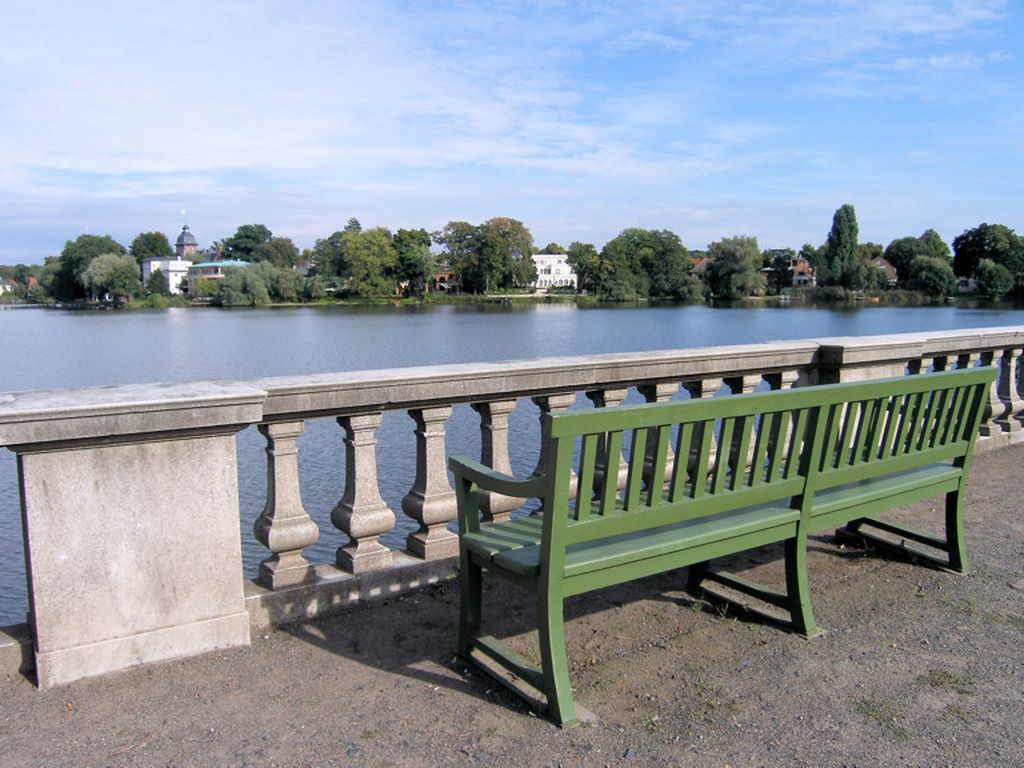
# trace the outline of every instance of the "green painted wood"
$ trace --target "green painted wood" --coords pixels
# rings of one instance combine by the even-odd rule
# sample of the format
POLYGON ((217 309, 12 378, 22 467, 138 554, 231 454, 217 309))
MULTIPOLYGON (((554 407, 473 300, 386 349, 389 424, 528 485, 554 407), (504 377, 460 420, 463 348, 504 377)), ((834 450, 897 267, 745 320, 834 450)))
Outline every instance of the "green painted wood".
POLYGON ((746 592, 788 610, 793 629, 810 635, 816 629, 809 596, 806 554, 808 532, 832 525, 871 526, 940 551, 952 569, 966 569, 961 498, 974 441, 996 369, 979 368, 875 381, 545 415, 544 432, 551 437, 554 458, 547 474, 524 481, 506 477, 466 458, 450 458, 459 510, 460 556, 463 578, 458 649, 464 655, 479 649, 512 671, 522 664, 498 642, 481 641, 482 570, 505 578, 536 594, 542 668, 528 680, 545 696, 551 718, 564 724, 576 719, 565 653, 563 602, 565 597, 682 566, 692 566, 689 583, 698 585, 711 559, 775 542, 785 542, 786 589, 781 593, 751 583, 746 592), (909 502, 945 494, 945 539, 877 520, 876 515, 909 502), (479 519, 478 489, 540 499, 543 515, 483 526, 479 519), (624 433, 631 433, 629 476, 624 494, 618 493, 618 470, 624 433), (571 477, 578 444, 578 492, 570 504, 571 477), (596 457, 603 444, 607 466, 598 471, 596 457), (671 431, 676 430, 674 462, 668 460, 671 431), (592 512, 591 490, 596 494, 597 513, 592 512), (715 430, 719 437, 717 451, 712 451, 715 430))

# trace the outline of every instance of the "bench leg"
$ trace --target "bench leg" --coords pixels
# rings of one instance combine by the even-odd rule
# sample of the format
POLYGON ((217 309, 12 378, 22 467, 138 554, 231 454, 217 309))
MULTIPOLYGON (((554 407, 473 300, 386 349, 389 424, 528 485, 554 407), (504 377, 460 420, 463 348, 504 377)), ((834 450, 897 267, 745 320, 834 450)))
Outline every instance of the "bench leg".
POLYGON ((482 570, 479 566, 472 563, 468 553, 464 550, 460 556, 460 619, 458 645, 457 650, 460 655, 468 657, 472 649, 474 638, 478 637, 480 632, 482 609, 482 570))
POLYGON ((562 596, 550 596, 540 593, 538 603, 538 634, 543 673, 544 691, 547 699, 550 716, 561 726, 568 725, 576 721, 576 712, 569 679, 567 658, 565 648, 563 601, 562 596))
POLYGON ((961 493, 962 489, 948 493, 945 500, 946 536, 950 569, 960 573, 966 572, 967 566, 967 557, 963 532, 963 523, 961 493))
POLYGON ((807 540, 806 533, 800 533, 795 537, 785 541, 785 568, 787 593, 792 624, 796 631, 808 636, 816 634, 816 627, 810 600, 807 569, 807 540))
POLYGON ((687 588, 692 591, 698 591, 707 575, 707 561, 704 562, 691 564, 688 568, 687 577, 687 588))

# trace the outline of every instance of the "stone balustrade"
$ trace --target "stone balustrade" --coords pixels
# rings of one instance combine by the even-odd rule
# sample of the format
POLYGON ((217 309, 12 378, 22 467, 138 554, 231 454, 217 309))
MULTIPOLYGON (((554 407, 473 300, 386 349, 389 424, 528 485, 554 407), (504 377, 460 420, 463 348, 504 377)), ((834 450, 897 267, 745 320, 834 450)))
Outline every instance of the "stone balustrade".
MULTIPOLYGON (((520 401, 532 401, 542 414, 592 404, 615 408, 632 390, 648 402, 909 374, 977 365, 1000 366, 977 445, 980 452, 1024 439, 1021 364, 1024 327, 779 342, 736 346, 271 378, 252 381, 114 387, 0 395, 0 444, 16 452, 28 566, 30 615, 38 683, 45 687, 127 666, 247 643, 251 628, 307 618, 336 607, 381 597, 448 577, 455 565, 454 496, 446 470, 446 427, 454 406, 470 404, 479 422, 482 461, 510 472, 509 416, 520 401), (334 419, 344 434, 344 492, 329 516, 335 530, 321 530, 303 507, 298 461, 298 438, 311 419, 334 419), (269 551, 253 580, 242 579, 235 433, 256 424, 266 443, 266 501, 252 534, 269 551), (412 419, 416 469, 398 509, 391 509, 382 497, 378 475, 378 429, 384 412, 403 411, 412 419), (394 528, 400 515, 412 523, 402 551, 389 548, 380 540, 394 528), (334 563, 312 563, 307 551, 322 538, 337 545, 334 563)), ((503 520, 521 506, 520 499, 493 496, 480 500, 483 515, 503 520)), ((623 473, 623 457, 602 454, 598 471, 623 473)), ((543 472, 548 459, 541 450, 534 471, 543 472)))

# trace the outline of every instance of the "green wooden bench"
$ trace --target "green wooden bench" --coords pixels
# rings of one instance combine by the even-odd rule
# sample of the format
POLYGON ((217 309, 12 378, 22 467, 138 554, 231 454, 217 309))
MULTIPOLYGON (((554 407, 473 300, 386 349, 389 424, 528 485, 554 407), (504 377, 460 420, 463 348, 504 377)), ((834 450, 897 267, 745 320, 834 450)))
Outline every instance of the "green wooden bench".
POLYGON ((455 476, 460 536, 461 600, 458 653, 492 673, 494 662, 545 696, 550 717, 563 726, 576 720, 565 647, 562 603, 569 596, 689 565, 689 585, 712 579, 785 610, 795 631, 810 635, 816 630, 808 592, 806 557, 808 533, 841 524, 858 531, 871 526, 938 550, 945 565, 961 572, 966 567, 960 502, 975 437, 996 369, 977 368, 858 383, 840 384, 694 400, 577 411, 545 416, 551 460, 545 472, 524 480, 502 475, 466 457, 452 457, 448 464, 455 476), (535 594, 541 663, 539 668, 495 638, 481 633, 483 570, 506 579, 535 594), (785 542, 785 590, 778 591, 709 569, 710 560, 776 542, 785 542), (944 538, 919 533, 874 518, 878 513, 946 493, 944 538), (500 523, 481 523, 477 490, 540 500, 540 513, 500 523), (628 480, 619 489, 617 465, 624 445, 628 450, 628 480))

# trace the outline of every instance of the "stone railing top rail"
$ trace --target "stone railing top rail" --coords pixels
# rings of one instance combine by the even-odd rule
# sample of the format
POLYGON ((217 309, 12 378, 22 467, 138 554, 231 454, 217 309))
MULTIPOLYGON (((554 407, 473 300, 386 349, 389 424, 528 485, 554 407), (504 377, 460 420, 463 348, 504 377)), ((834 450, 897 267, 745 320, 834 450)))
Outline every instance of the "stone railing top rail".
POLYGON ((0 446, 14 446, 256 423, 260 422, 509 398, 677 380, 735 376, 750 372, 771 373, 818 365, 831 367, 934 356, 949 353, 1024 345, 1024 326, 869 336, 836 337, 739 345, 417 367, 260 378, 252 381, 210 381, 119 385, 72 389, 0 393, 0 446))

